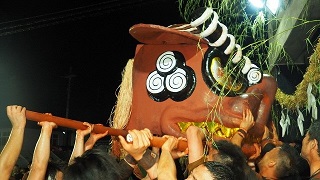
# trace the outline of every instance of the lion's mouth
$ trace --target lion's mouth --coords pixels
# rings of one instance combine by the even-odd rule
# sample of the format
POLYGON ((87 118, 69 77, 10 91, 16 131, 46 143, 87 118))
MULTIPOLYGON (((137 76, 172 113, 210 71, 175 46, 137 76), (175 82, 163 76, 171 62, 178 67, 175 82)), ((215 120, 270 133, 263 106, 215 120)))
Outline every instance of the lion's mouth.
POLYGON ((179 122, 178 125, 181 131, 184 132, 186 131, 189 126, 193 125, 201 128, 204 129, 211 134, 214 135, 225 138, 230 138, 236 133, 239 128, 229 128, 216 122, 179 122))

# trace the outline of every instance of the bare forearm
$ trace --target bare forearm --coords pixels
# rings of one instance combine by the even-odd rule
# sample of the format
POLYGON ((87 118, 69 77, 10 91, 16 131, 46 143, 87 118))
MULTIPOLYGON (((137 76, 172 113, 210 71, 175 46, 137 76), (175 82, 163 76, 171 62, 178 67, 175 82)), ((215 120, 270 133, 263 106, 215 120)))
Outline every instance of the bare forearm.
POLYGON ((240 147, 241 147, 242 142, 243 138, 242 136, 237 133, 236 132, 232 138, 231 137, 231 142, 236 145, 240 147))
POLYGON ((158 179, 176 179, 176 168, 175 163, 172 157, 170 152, 168 151, 162 151, 158 164, 158 179))
POLYGON ((76 137, 76 138, 73 150, 71 156, 69 160, 69 164, 71 164, 74 159, 75 158, 81 156, 84 152, 84 137, 76 137))
POLYGON ((6 144, 1 153, 0 158, 0 167, 1 177, 5 179, 9 179, 10 176, 13 168, 16 163, 16 162, 21 151, 22 146, 23 142, 24 132, 24 127, 22 128, 13 128, 11 131, 10 136, 6 144))
POLYGON ((194 126, 190 126, 187 130, 186 134, 187 136, 189 153, 188 160, 189 158, 189 163, 190 163, 194 162, 203 157, 204 153, 202 140, 205 138, 204 134, 200 128, 194 126))
POLYGON ((158 176, 157 171, 158 167, 158 163, 155 163, 152 167, 146 170, 146 171, 148 175, 151 179, 156 179, 158 176))
POLYGON ((84 148, 85 151, 93 148, 94 144, 95 144, 94 140, 93 140, 89 138, 86 142, 84 148))
POLYGON ((157 178, 157 171, 158 165, 157 160, 158 162, 158 157, 157 153, 152 152, 150 149, 146 149, 145 153, 143 154, 141 158, 138 159, 139 156, 134 156, 135 159, 142 168, 145 169, 148 175, 151 179, 153 179, 157 178))
POLYGON ((35 148, 33 158, 30 172, 28 178, 29 180, 38 179, 44 179, 45 177, 46 172, 50 155, 50 142, 52 131, 52 129, 50 128, 42 128, 41 133, 35 148))

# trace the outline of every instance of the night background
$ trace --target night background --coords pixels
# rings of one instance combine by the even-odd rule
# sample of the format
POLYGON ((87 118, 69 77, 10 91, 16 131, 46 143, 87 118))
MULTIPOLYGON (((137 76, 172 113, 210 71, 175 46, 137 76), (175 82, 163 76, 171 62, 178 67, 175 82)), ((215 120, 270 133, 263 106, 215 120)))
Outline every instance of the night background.
MULTIPOLYGON (((0 92, 0 121, 1 127, 11 126, 6 114, 6 106, 14 104, 24 106, 29 110, 39 112, 49 112, 56 116, 94 123, 106 124, 116 100, 116 91, 121 82, 121 73, 128 60, 134 57, 135 48, 138 43, 129 33, 129 28, 136 23, 157 24, 165 26, 176 23, 184 23, 179 13, 178 2, 169 0, 128 1, 104 1, 100 0, 90 1, 79 0, 75 1, 24 1, 15 0, 11 1, 1 1, 0 6, 0 81, 1 85, 0 92)), ((34 122, 28 121, 28 126, 34 126, 34 122)))
MULTIPOLYGON (((114 0, 110 1, 96 0, 88 1, 82 0, 64 1, 60 0, 54 1, 25 1, 13 0, 0 2, 0 127, 7 127, 11 126, 6 114, 6 106, 14 104, 24 106, 29 110, 43 113, 48 112, 60 117, 67 117, 71 119, 93 123, 109 124, 108 119, 116 102, 117 89, 121 82, 121 74, 128 60, 134 57, 136 45, 140 43, 129 34, 129 28, 137 23, 154 24, 166 26, 178 23, 186 23, 180 15, 178 1, 166 0, 114 0)), ((298 60, 294 67, 285 63, 275 66, 278 85, 281 90, 288 94, 293 94, 301 80, 308 64, 308 58, 303 58, 303 62, 298 60)), ((39 128, 35 122, 28 121, 27 126, 39 128)), ((290 45, 300 47, 303 43, 287 43, 290 45)), ((320 30, 313 39, 318 39, 320 30)), ((301 52, 291 48, 290 52, 301 52)), ((257 11, 248 7, 248 11, 257 11)), ((294 32, 291 37, 298 37, 294 32)), ((306 33, 301 30, 296 30, 300 33, 306 33)), ((307 57, 313 52, 308 51, 307 57)), ((301 57, 294 54, 293 57, 301 57)))
MULTIPOLYGON (((21 105, 32 111, 43 113, 51 113, 56 116, 92 123, 98 123, 108 126, 111 113, 117 98, 117 91, 122 79, 122 72, 130 58, 134 58, 136 45, 140 43, 129 34, 130 27, 138 23, 151 24, 166 26, 174 24, 186 23, 179 13, 179 5, 177 0, 72 0, 66 1, 60 0, 50 1, 13 0, 0 2, 0 129, 10 129, 11 125, 6 113, 6 105, 21 105)), ((275 74, 279 87, 284 93, 293 94, 297 86, 302 80, 309 62, 309 57, 312 53, 312 48, 306 50, 305 39, 301 34, 305 34, 304 26, 291 33, 284 47, 289 49, 294 60, 293 67, 285 63, 275 65, 275 74), (299 42, 297 37, 301 36, 299 42)), ((30 132, 26 138, 30 148, 23 154, 25 159, 20 160, 21 164, 24 160, 25 166, 32 157, 34 144, 40 133, 36 132, 32 137, 30 132)), ((280 139, 288 142, 301 141, 303 137, 299 134, 297 126, 291 125, 288 134, 280 139)), ((70 151, 74 130, 70 130, 64 138, 64 144, 70 151)), ((33 121, 27 121, 27 128, 37 131, 41 128, 33 121)), ((315 45, 320 36, 319 25, 312 41, 315 45)), ((305 128, 309 127, 311 118, 308 114, 304 123, 305 128)), ((316 8, 310 14, 315 16, 319 19, 319 12, 316 8)), ((68 153, 62 152, 60 157, 69 158, 68 153)), ((59 132, 65 133, 65 129, 60 127, 59 132)), ((292 119, 296 118, 295 114, 292 119)))

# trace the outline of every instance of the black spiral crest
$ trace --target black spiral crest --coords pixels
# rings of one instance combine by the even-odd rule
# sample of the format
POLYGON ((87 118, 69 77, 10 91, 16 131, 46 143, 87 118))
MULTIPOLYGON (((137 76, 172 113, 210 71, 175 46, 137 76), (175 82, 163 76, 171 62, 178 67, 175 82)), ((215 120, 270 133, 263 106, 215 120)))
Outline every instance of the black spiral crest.
POLYGON ((185 65, 185 61, 184 57, 180 52, 174 51, 169 51, 162 53, 158 58, 156 64, 156 68, 159 74, 160 74, 163 76, 167 75, 165 74, 170 74, 175 71, 176 71, 177 68, 185 65))
POLYGON ((156 62, 156 70, 152 71, 148 76, 146 81, 146 85, 149 96, 154 100, 158 102, 161 102, 169 98, 175 101, 182 101, 189 97, 192 93, 195 87, 196 81, 195 73, 192 68, 186 65, 184 56, 180 52, 176 51, 166 51, 159 56, 156 62))

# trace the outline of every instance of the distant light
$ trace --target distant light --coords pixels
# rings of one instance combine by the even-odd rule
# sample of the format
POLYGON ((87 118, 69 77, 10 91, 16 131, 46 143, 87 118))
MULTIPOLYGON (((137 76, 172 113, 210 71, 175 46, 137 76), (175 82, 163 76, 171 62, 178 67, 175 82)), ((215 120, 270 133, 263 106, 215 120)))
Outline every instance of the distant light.
POLYGON ((264 1, 262 0, 249 0, 250 3, 257 8, 263 8, 264 6, 264 1))
POLYGON ((61 133, 66 134, 66 132, 64 131, 61 133))
POLYGON ((275 14, 277 11, 279 7, 279 0, 267 0, 266 3, 266 5, 271 12, 271 13, 275 14))

